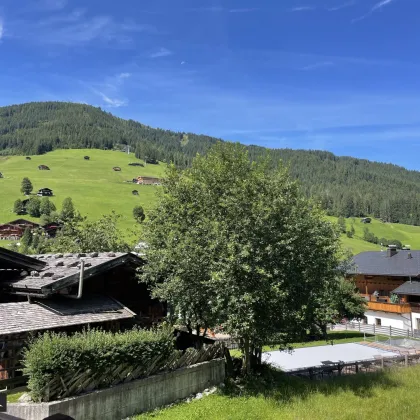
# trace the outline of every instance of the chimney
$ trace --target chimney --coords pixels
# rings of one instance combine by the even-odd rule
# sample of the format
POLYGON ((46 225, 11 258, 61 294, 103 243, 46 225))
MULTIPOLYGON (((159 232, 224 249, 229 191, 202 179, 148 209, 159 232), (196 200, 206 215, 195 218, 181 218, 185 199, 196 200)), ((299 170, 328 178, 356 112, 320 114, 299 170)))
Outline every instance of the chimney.
POLYGON ((398 250, 397 252, 397 246, 395 245, 389 245, 387 251, 387 257, 391 257, 397 254, 398 250))
POLYGON ((413 258, 411 252, 409 252, 407 256, 408 259, 412 259, 413 258))

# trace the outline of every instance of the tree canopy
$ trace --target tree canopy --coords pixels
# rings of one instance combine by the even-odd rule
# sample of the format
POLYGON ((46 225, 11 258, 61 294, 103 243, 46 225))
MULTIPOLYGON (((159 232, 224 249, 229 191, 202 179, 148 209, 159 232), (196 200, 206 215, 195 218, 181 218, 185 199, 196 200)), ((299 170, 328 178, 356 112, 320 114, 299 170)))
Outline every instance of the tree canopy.
POLYGON ((305 198, 285 168, 280 165, 274 173, 266 162, 252 162, 246 149, 242 145, 217 143, 205 157, 199 156, 194 160, 191 168, 182 171, 170 166, 157 208, 151 212, 145 226, 145 239, 148 244, 146 251, 148 262, 141 276, 142 281, 149 283, 155 297, 168 301, 174 315, 191 328, 197 329, 220 326, 226 331, 239 339, 245 356, 244 369, 249 372, 252 353, 258 354, 261 347, 275 335, 286 345, 292 341, 314 322, 311 302, 325 295, 326 290, 336 286, 340 259, 339 231, 334 225, 325 220, 324 214, 315 203, 305 198))

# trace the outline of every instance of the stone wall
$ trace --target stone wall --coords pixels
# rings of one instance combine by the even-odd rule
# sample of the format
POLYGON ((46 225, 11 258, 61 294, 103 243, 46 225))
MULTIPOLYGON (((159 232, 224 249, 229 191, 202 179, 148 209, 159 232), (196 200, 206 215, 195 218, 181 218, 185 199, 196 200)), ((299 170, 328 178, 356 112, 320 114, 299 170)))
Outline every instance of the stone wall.
POLYGON ((201 392, 208 387, 222 383, 225 377, 225 364, 224 359, 218 359, 161 374, 98 391, 79 396, 48 403, 19 403, 9 404, 7 413, 16 417, 28 420, 41 420, 49 416, 60 413, 70 416, 77 420, 116 420, 126 418, 133 415, 167 405, 179 399, 185 398, 192 394, 201 392))

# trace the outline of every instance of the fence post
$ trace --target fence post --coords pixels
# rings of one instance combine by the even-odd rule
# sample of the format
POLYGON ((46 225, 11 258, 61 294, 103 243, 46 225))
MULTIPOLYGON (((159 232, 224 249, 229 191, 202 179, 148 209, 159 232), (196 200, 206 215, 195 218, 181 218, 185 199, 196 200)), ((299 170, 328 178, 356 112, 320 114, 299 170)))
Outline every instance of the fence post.
POLYGON ((390 339, 391 341, 392 331, 392 326, 390 325, 389 329, 389 333, 390 339))
POLYGON ((361 331, 361 327, 360 322, 359 320, 359 333, 361 331))
POLYGON ((408 367, 408 356, 409 355, 405 354, 405 366, 408 367))
POLYGON ((382 355, 381 360, 381 368, 384 369, 384 358, 382 355))
POLYGON ((375 324, 373 324, 373 333, 375 336, 375 324))
POLYGON ((410 336, 410 331, 411 330, 407 329, 407 338, 411 337, 410 336))
POLYGON ((348 323, 346 322, 345 324, 346 328, 346 332, 348 328, 348 323))

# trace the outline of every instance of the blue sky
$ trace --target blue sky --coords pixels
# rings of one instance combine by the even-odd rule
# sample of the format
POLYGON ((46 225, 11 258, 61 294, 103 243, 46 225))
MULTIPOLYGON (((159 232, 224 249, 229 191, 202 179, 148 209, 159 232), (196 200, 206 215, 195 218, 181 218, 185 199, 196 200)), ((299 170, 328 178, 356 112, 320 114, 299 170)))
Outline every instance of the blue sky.
POLYGON ((393 163, 420 170, 417 157, 420 152, 420 2, 416 0, 209 0, 59 0, 19 1, 3 0, 0 4, 0 105, 33 101, 60 100, 89 103, 124 118, 131 118, 156 127, 207 134, 230 140, 276 148, 284 147, 328 150, 340 155, 348 155, 393 163))

